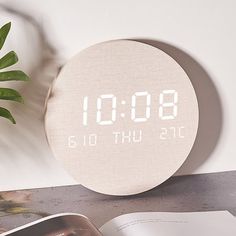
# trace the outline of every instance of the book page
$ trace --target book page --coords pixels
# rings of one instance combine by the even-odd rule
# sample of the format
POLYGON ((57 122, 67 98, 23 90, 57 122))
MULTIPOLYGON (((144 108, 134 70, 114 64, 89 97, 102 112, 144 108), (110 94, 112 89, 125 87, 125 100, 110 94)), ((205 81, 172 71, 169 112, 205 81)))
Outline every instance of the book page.
POLYGON ((178 213, 156 212, 133 213, 119 216, 111 220, 102 226, 100 230, 104 236, 173 236, 220 236, 224 235, 231 236, 236 236, 236 219, 229 212, 225 211, 216 211, 214 212, 202 212, 178 213))

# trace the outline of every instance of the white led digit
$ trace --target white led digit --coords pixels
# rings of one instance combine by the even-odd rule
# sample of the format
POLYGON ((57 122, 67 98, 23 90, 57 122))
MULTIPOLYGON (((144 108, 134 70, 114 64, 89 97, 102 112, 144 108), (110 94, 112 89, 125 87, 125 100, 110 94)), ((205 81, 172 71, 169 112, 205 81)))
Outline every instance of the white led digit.
POLYGON ((87 126, 88 114, 87 116, 88 104, 88 96, 86 96, 85 98, 84 96, 83 103, 83 125, 86 126, 87 126))
POLYGON ((159 100, 159 105, 160 103, 159 110, 159 117, 163 120, 168 120, 175 119, 176 115, 177 117, 178 106, 177 108, 178 96, 178 92, 174 90, 164 90, 160 93, 159 100), (173 102, 165 102, 164 100, 165 95, 172 95, 173 97, 173 102), (164 113, 164 109, 168 107, 172 107, 172 114, 165 115, 164 113))
POLYGON ((116 120, 116 97, 112 94, 103 94, 105 95, 101 95, 97 100, 97 111, 96 122, 101 125, 109 125, 113 124, 116 120), (111 120, 102 120, 102 101, 106 99, 112 99, 112 107, 111 116, 111 120))
POLYGON ((97 135, 95 134, 90 134, 88 138, 89 144, 88 142, 89 146, 95 146, 97 143, 97 135))
POLYGON ((151 98, 150 94, 146 91, 142 92, 137 92, 132 96, 131 105, 132 105, 131 112, 131 119, 135 122, 143 122, 147 121, 148 118, 150 118, 150 112, 151 98), (136 117, 136 103, 137 97, 141 97, 142 96, 146 96, 146 106, 145 117, 136 117))
POLYGON ((68 139, 68 147, 71 148, 76 148, 77 145, 76 141, 76 137, 74 136, 69 136, 68 139))

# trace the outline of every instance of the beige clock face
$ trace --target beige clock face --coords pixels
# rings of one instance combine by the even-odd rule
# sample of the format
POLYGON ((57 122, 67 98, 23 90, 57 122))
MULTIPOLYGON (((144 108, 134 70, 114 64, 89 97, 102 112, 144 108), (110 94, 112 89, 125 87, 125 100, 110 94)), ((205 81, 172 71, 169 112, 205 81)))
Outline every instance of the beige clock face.
POLYGON ((119 40, 101 43, 84 50, 71 59, 63 68, 55 82, 48 100, 45 123, 48 140, 55 156, 63 165, 68 172, 81 184, 97 192, 114 195, 127 195, 139 193, 150 189, 160 184, 174 174, 186 159, 193 145, 196 136, 198 125, 198 106, 195 92, 187 75, 177 62, 161 50, 146 44, 129 40, 119 40))

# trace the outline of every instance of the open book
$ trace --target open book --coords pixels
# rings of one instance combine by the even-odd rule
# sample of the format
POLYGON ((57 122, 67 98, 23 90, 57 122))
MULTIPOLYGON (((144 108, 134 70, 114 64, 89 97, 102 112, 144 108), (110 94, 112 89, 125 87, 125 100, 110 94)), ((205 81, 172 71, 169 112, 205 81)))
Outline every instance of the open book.
POLYGON ((72 235, 81 236, 148 236, 209 236, 209 235, 220 236, 224 235, 231 236, 236 236, 236 218, 226 211, 214 211, 210 212, 197 212, 181 213, 159 212, 137 212, 119 216, 107 222, 98 230, 89 219, 83 215, 72 213, 66 213, 49 216, 17 228, 0 235, 2 236, 8 235, 11 236, 74 236, 72 235))

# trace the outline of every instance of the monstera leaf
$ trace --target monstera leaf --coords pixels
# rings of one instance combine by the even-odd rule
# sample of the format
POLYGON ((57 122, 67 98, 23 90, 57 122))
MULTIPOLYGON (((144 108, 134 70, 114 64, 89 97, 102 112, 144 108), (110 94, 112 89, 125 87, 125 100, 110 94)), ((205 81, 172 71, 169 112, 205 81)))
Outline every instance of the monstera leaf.
MULTIPOLYGON (((11 66, 17 63, 18 62, 18 58, 15 52, 14 51, 10 51, 0 59, 0 82, 5 81, 28 81, 29 77, 22 71, 18 70, 13 70, 5 71, 7 70, 2 71, 2 70, 11 66)), ((0 99, 5 100, 11 100, 11 101, 23 103, 23 99, 21 95, 15 90, 10 88, 0 88, 0 99)), ((1 50, 5 42, 11 27, 11 23, 10 22, 1 27, 0 30, 0 50, 1 50)), ((14 124, 16 123, 15 120, 9 110, 6 109, 0 106, 0 116, 9 120, 14 124)))

